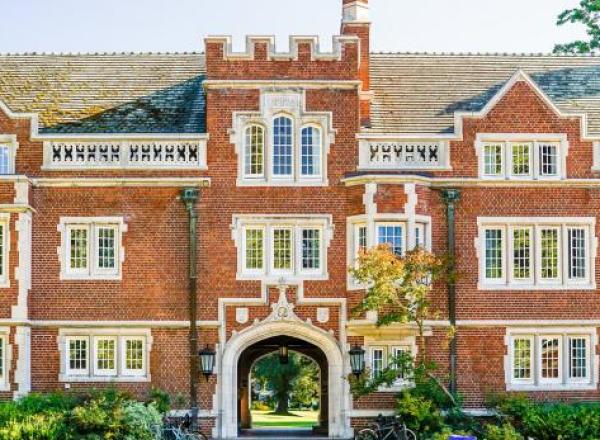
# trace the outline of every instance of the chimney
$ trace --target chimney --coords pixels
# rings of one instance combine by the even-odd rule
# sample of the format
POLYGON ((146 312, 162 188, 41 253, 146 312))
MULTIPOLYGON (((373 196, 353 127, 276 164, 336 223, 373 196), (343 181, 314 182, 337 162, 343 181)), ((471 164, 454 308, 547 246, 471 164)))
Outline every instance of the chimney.
POLYGON ((370 126, 370 102, 372 97, 372 93, 370 89, 370 73, 369 69, 370 59, 370 30, 369 7, 368 0, 343 0, 343 14, 341 30, 341 35, 354 35, 359 37, 360 41, 360 56, 359 77, 362 82, 362 89, 360 94, 361 104, 361 126, 370 126))

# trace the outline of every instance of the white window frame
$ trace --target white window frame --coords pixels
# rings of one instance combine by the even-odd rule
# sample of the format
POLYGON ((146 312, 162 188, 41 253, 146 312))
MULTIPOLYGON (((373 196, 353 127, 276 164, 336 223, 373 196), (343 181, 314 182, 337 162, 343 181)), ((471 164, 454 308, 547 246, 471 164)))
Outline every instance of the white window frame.
POLYGON ((266 245, 268 238, 266 236, 267 232, 266 228, 264 224, 252 224, 251 223, 244 225, 242 231, 242 251, 243 253, 242 258, 243 272, 247 274, 261 275, 265 273, 267 269, 266 263, 269 259, 266 253, 267 249, 268 249, 266 245), (262 269, 248 268, 247 263, 246 251, 247 249, 247 230, 258 230, 262 231, 262 269))
POLYGON ((379 242, 380 237, 379 230, 380 227, 394 227, 392 228, 401 227, 402 253, 398 256, 405 256, 407 249, 407 226, 406 222, 396 221, 375 221, 375 232, 376 236, 375 241, 376 244, 384 244, 379 242))
POLYGON ((512 225, 507 228, 508 234, 507 240, 508 242, 508 251, 503 263, 509 265, 507 274, 509 277, 510 283, 517 285, 522 284, 526 285, 534 283, 536 266, 535 264, 536 256, 536 250, 535 239, 536 235, 534 226, 528 225, 524 226, 512 225), (515 243, 514 234, 515 230, 528 230, 530 235, 529 238, 529 277, 525 278, 518 278, 515 276, 514 257, 515 243))
POLYGON ((12 359, 12 346, 9 342, 10 327, 0 327, 0 345, 2 349, 2 356, 0 356, 0 364, 1 368, 0 381, 0 391, 10 391, 11 385, 9 381, 10 372, 9 371, 12 359))
POLYGON ((569 142, 566 134, 540 133, 478 133, 476 137, 475 148, 478 158, 479 178, 487 180, 561 180, 567 178, 566 160, 569 152, 569 142), (531 144, 529 162, 530 173, 526 175, 513 175, 513 162, 512 155, 513 145, 531 144), (502 145, 502 174, 485 174, 485 158, 484 149, 486 145, 502 145), (543 175, 540 170, 541 146, 553 143, 557 148, 557 175, 543 175))
POLYGON ((71 376, 89 376, 90 368, 91 357, 90 336, 80 335, 82 336, 70 336, 66 338, 65 356, 66 356, 65 363, 66 361, 66 375, 71 376), (85 341, 86 345, 86 368, 70 368, 70 343, 76 341, 85 341))
POLYGON ((267 282, 277 282, 283 277, 287 280, 297 281, 305 279, 318 280, 325 280, 329 278, 327 264, 327 252, 333 233, 332 216, 319 214, 309 215, 291 215, 234 215, 232 223, 232 237, 237 248, 237 280, 261 280, 267 282), (264 242, 263 249, 263 270, 249 270, 246 266, 246 242, 245 233, 247 229, 258 229, 263 228, 263 238, 264 242), (274 229, 291 229, 291 240, 292 252, 291 269, 275 269, 274 264, 274 229), (303 269, 302 258, 302 233, 303 229, 316 229, 320 231, 319 250, 320 269, 303 269))
POLYGON ((128 231, 122 217, 61 217, 60 222, 57 228, 61 235, 61 245, 57 250, 61 267, 60 280, 120 280, 122 276, 122 267, 125 257, 122 234, 128 231), (99 228, 109 228, 115 230, 115 268, 100 268, 98 260, 98 232, 99 228), (86 268, 72 269, 70 265, 70 255, 71 249, 70 234, 73 229, 87 229, 87 247, 88 259, 86 268))
POLYGON ((238 171, 237 186, 328 186, 327 173, 327 159, 331 145, 335 143, 335 136, 336 132, 332 124, 333 119, 332 112, 319 112, 307 111, 305 107, 305 92, 278 92, 266 91, 261 93, 260 111, 245 111, 233 113, 233 126, 230 132, 230 142, 235 145, 238 158, 238 171), (276 118, 283 116, 292 119, 292 175, 274 175, 273 171, 274 135, 273 123, 276 118), (264 176, 246 175, 245 170, 245 153, 246 149, 245 134, 246 128, 253 125, 263 126, 264 132, 264 176), (314 127, 320 131, 320 173, 316 175, 302 175, 302 130, 307 127, 314 127))
MULTIPOLYGON (((396 334, 393 336, 365 336, 365 346, 366 356, 365 363, 372 371, 373 363, 373 351, 379 349, 383 350, 383 369, 388 367, 390 358, 397 350, 401 349, 416 359, 418 351, 416 343, 416 337, 407 335, 399 339, 396 334)), ((398 392, 414 385, 413 381, 409 379, 400 377, 390 386, 383 385, 377 390, 380 392, 398 392)))
POLYGON ((265 127, 262 123, 252 122, 248 122, 243 129, 243 153, 241 156, 242 166, 242 170, 244 178, 250 180, 255 179, 259 180, 264 179, 266 170, 266 165, 268 161, 265 155, 266 151, 266 135, 267 131, 265 127), (247 140, 247 130, 251 129, 256 126, 262 130, 262 173, 257 174, 247 173, 246 170, 248 165, 246 152, 249 147, 247 140))
POLYGON ((593 327, 548 327, 528 328, 508 327, 505 339, 507 347, 507 354, 504 361, 506 387, 507 391, 553 391, 596 390, 598 385, 598 378, 600 366, 600 357, 595 353, 598 342, 597 328, 593 327), (541 342, 543 338, 559 338, 559 378, 543 378, 541 374, 541 342), (514 339, 527 339, 531 341, 532 352, 531 357, 531 380, 514 379, 514 339), (569 348, 569 342, 570 338, 580 338, 586 340, 586 376, 582 378, 570 378, 570 370, 571 354, 569 348))
POLYGON ((502 285, 506 283, 507 275, 507 239, 506 235, 507 228, 503 225, 490 224, 482 228, 481 238, 482 242, 480 265, 480 272, 486 285, 502 285), (502 257, 501 266, 502 276, 498 278, 487 278, 486 253, 486 230, 496 230, 501 232, 501 247, 502 257))
POLYGON ((148 359, 146 345, 146 336, 123 336, 120 341, 121 351, 120 361, 121 363, 121 375, 124 377, 145 377, 148 371, 147 360, 148 359), (143 367, 141 370, 135 369, 127 369, 127 341, 142 341, 142 361, 143 367))
POLYGON ((0 134, 0 147, 7 148, 8 152, 8 158, 9 162, 8 167, 8 173, 4 173, 0 174, 1 175, 12 175, 16 173, 16 156, 19 145, 16 135, 10 134, 0 134))
POLYGON ((374 364, 375 362, 375 351, 381 352, 381 371, 385 370, 387 363, 387 347, 383 346, 371 346, 370 349, 370 359, 371 377, 374 378, 375 370, 374 364))
POLYGON ((10 277, 9 273, 10 269, 10 237, 11 233, 10 228, 10 213, 0 213, 0 228, 2 228, 2 264, 1 266, 2 272, 0 275, 0 288, 6 288, 10 287, 10 277))
POLYGON ((87 382, 91 383, 116 382, 150 382, 151 378, 150 371, 150 356, 153 340, 150 329, 118 328, 65 328, 59 329, 58 346, 61 358, 59 377, 59 382, 87 382), (98 353, 97 348, 97 341, 103 339, 115 339, 115 370, 102 370, 97 368, 98 353), (126 340, 134 339, 143 341, 143 361, 144 367, 143 371, 133 370, 127 370, 125 360, 126 340), (69 369, 69 341, 77 339, 87 340, 87 368, 78 370, 69 369))
POLYGON ((535 376, 536 372, 535 363, 536 362, 535 358, 536 348, 535 343, 535 339, 533 335, 515 335, 510 338, 509 356, 510 358, 510 369, 511 383, 518 384, 524 384, 531 385, 535 383, 535 376), (516 378, 514 374, 515 366, 515 346, 514 344, 515 340, 528 340, 530 344, 530 352, 529 356, 530 368, 530 378, 516 378))
POLYGON ((93 365, 92 367, 94 376, 117 376, 118 372, 119 344, 119 338, 115 336, 92 335, 93 345, 93 365), (98 368, 98 344, 100 340, 110 340, 114 342, 114 356, 113 360, 114 364, 114 369, 102 369, 98 368))
POLYGON ((478 236, 475 240, 479 271, 478 289, 483 290, 592 290, 596 289, 595 270, 598 240, 595 234, 596 219, 592 217, 479 217, 477 221, 478 227, 478 236), (528 280, 516 280, 513 275, 513 229, 526 228, 532 228, 533 238, 533 249, 530 256, 532 265, 531 270, 533 277, 528 280), (503 228, 503 277, 499 279, 487 279, 485 268, 485 229, 503 228), (559 277, 555 279, 541 279, 541 230, 546 228, 558 228, 559 233, 558 246, 558 269, 559 277), (586 278, 570 278, 568 268, 569 261, 568 232, 572 228, 585 230, 585 262, 586 278))

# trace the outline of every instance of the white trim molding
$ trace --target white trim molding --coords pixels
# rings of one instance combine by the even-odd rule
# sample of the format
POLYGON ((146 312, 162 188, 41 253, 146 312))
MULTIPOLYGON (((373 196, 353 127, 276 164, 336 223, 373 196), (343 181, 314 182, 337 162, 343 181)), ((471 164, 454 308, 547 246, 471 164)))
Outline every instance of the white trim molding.
POLYGON ((595 270, 598 242, 595 232, 596 217, 477 217, 478 235, 474 241, 479 270, 478 289, 483 290, 596 290, 595 270), (542 250, 543 232, 550 231, 547 246, 552 247, 545 256, 542 250), (486 252, 486 236, 490 243, 490 252, 486 252), (542 273, 544 261, 548 262, 546 273, 542 273), (488 262, 495 264, 489 266, 491 271, 486 270, 488 262), (569 240, 570 233, 575 235, 569 240))
POLYGON ((0 173, 6 175, 11 175, 15 174, 15 163, 17 151, 19 147, 19 144, 17 140, 17 136, 13 134, 0 134, 0 148, 7 148, 7 154, 3 157, 9 161, 5 166, 0 163, 0 173))
POLYGON ((242 111, 233 113, 233 126, 230 130, 230 142, 234 145, 237 156, 238 169, 237 186, 328 186, 327 172, 328 156, 330 146, 335 143, 336 131, 333 127, 333 117, 331 112, 310 112, 306 110, 306 97, 305 92, 286 91, 275 92, 262 90, 260 98, 260 111, 242 111), (273 170, 274 162, 274 130, 273 123, 275 119, 282 116, 288 118, 292 121, 291 146, 291 173, 284 175, 275 174, 273 170), (308 127, 312 127, 318 130, 320 143, 319 148, 318 162, 319 173, 311 174, 302 173, 302 130, 308 127), (246 129, 253 126, 259 128, 262 133, 262 147, 261 160, 257 164, 262 168, 262 172, 254 174, 246 174, 246 144, 247 140, 246 129))
POLYGON ((60 280, 120 280, 122 276, 122 266, 125 259, 125 251, 122 236, 128 229, 122 217, 61 217, 57 229, 61 236, 61 246, 57 248, 57 252, 60 264, 60 280), (79 268, 70 268, 70 251, 71 241, 68 234, 74 230, 86 231, 84 256, 77 256, 86 262, 79 268), (101 268, 99 263, 98 252, 100 229, 114 231, 112 235, 113 259, 113 267, 101 268))
POLYGON ((11 391, 11 385, 9 379, 10 375, 10 371, 12 363, 12 353, 13 349, 12 344, 9 343, 10 337, 10 327, 4 326, 0 328, 0 343, 2 352, 2 356, 0 358, 0 365, 2 368, 2 374, 0 374, 0 391, 11 391))
POLYGON ((595 353, 598 342, 597 327, 574 326, 572 327, 507 327, 504 341, 507 348, 507 353, 504 357, 505 382, 507 391, 562 391, 593 390, 597 389, 600 364, 600 356, 595 353), (518 349, 521 353, 515 354, 515 343, 519 343, 518 349), (577 341, 578 346, 571 346, 573 341, 577 341), (520 373, 515 378, 515 372, 520 373))
POLYGON ((120 328, 60 328, 57 340, 58 348, 60 355, 60 369, 58 381, 64 382, 151 382, 150 361, 153 339, 150 329, 132 329, 118 327, 120 328), (105 371, 99 371, 96 364, 97 358, 97 348, 96 343, 97 339, 113 340, 112 355, 113 368, 105 371), (142 368, 138 371, 126 369, 126 342, 133 339, 142 341, 142 368), (69 364, 70 351, 67 345, 72 340, 85 341, 85 352, 84 363, 78 365, 73 370, 69 364))

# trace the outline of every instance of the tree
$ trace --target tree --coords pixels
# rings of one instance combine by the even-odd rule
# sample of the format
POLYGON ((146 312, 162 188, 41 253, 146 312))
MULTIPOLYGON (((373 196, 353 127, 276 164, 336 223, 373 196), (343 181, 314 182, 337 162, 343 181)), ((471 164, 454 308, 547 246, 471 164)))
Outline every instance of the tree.
POLYGON ((289 414, 289 398, 293 396, 295 401, 304 404, 310 404, 319 393, 318 368, 314 362, 308 358, 292 352, 288 357, 288 362, 284 364, 280 362, 277 352, 267 356, 257 362, 252 373, 255 380, 262 384, 266 384, 273 392, 273 396, 276 404, 274 413, 282 415, 289 414))
POLYGON ((569 9, 564 11, 558 16, 557 25, 561 26, 568 23, 577 23, 585 25, 587 34, 589 37, 589 41, 579 40, 564 44, 557 44, 554 48, 554 53, 600 54, 600 0, 581 0, 578 8, 569 9))
POLYGON ((351 274, 358 282, 368 287, 366 293, 360 304, 354 309, 354 313, 360 314, 366 311, 378 311, 378 326, 389 325, 393 323, 412 324, 416 325, 419 339, 421 357, 417 362, 411 357, 404 354, 391 358, 386 369, 376 377, 370 377, 367 371, 360 379, 351 379, 354 393, 359 395, 371 393, 376 390, 383 384, 391 385, 398 377, 398 369, 402 370, 407 378, 414 381, 430 380, 435 382, 454 404, 454 398, 437 378, 431 372, 433 366, 427 363, 427 347, 425 333, 425 320, 435 318, 430 301, 430 295, 435 282, 449 276, 447 261, 421 248, 410 251, 403 257, 396 256, 386 243, 366 251, 360 250, 357 267, 350 269, 351 274))

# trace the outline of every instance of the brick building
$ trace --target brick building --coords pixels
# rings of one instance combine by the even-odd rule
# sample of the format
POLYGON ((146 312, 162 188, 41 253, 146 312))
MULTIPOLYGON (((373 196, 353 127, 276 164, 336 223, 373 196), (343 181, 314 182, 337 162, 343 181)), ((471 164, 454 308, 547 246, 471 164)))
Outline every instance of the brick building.
POLYGON ((376 316, 353 317, 350 312, 365 290, 347 275, 359 248, 388 242, 398 254, 419 245, 439 253, 454 251, 459 276, 455 285, 436 285, 433 299, 439 315, 426 324, 430 354, 445 372, 452 371, 469 410, 481 410, 487 392, 521 390, 540 398, 598 400, 600 303, 597 291, 597 215, 600 209, 600 61, 592 56, 376 54, 369 51, 369 6, 366 0, 343 0, 343 25, 330 53, 320 53, 317 38, 291 36, 289 53, 277 52, 271 37, 248 37, 245 52, 234 52, 228 37, 207 37, 203 54, 5 55, 0 60, 0 397, 8 399, 35 392, 116 385, 144 397, 154 385, 188 401, 196 389, 201 425, 218 438, 236 438, 239 427, 248 426, 248 371, 254 360, 282 344, 313 357, 322 368, 322 425, 331 438, 350 438, 352 427, 393 408, 393 396, 404 383, 354 401, 345 378, 350 370, 348 351, 355 343, 365 348, 368 365, 377 371, 398 349, 418 353, 414 326, 375 327, 376 316), (216 350, 215 374, 206 381, 197 373, 190 382, 190 352, 208 346, 216 350), (446 331, 455 322, 457 338, 449 345, 446 331), (190 297, 196 301, 195 320, 190 315, 190 297))

